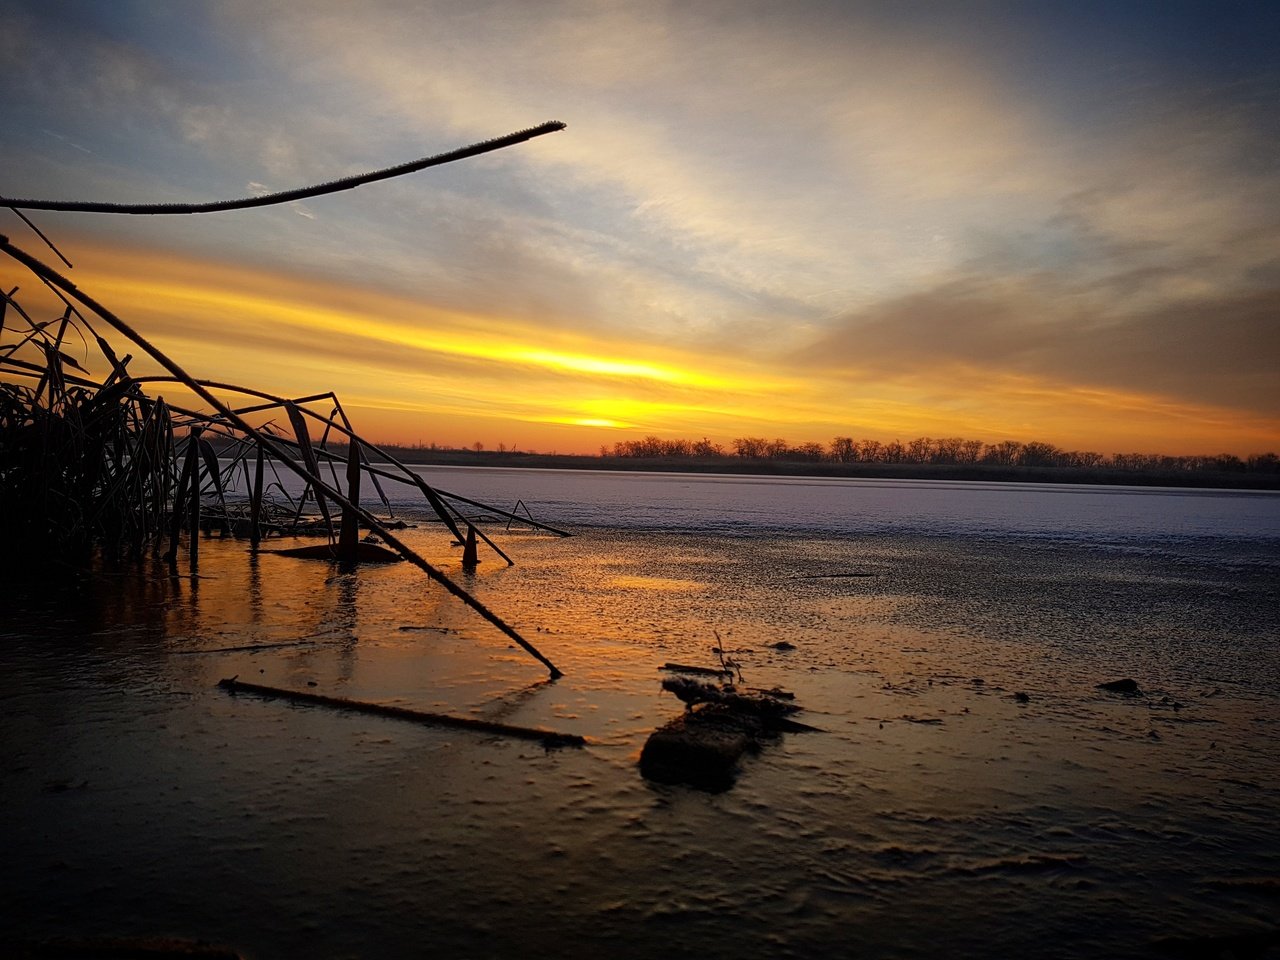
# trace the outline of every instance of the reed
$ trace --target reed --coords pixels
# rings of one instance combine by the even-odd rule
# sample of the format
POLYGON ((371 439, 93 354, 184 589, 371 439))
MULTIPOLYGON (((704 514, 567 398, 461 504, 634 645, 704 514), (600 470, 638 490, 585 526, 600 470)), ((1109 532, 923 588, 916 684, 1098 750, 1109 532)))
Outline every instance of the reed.
POLYGON ((142 557, 165 528, 174 484, 174 420, 163 401, 148 397, 124 372, 124 364, 95 336, 93 340, 110 375, 98 381, 66 350, 67 335, 86 332, 70 307, 55 321, 35 322, 11 292, 0 292, 4 309, 0 329, 0 533, 6 545, 0 563, 25 568, 86 562, 96 548, 112 556, 142 557))

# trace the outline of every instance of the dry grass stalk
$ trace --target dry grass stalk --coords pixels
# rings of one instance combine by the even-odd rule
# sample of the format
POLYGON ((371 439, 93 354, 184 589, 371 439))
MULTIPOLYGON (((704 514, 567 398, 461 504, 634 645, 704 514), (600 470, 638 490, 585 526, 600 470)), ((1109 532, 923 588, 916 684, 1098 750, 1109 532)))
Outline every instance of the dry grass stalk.
MULTIPOLYGON (((24 266, 65 300, 67 309, 57 322, 35 323, 16 304, 11 293, 3 301, 27 325, 15 324, 15 343, 0 345, 0 529, 24 556, 50 561, 69 557, 85 563, 96 547, 111 555, 141 556, 149 549, 156 551, 164 529, 170 533, 169 558, 175 560, 184 518, 194 562, 204 483, 226 513, 220 464, 211 445, 200 436, 206 429, 252 448, 267 461, 298 476, 318 499, 332 537, 326 500, 377 532, 384 542, 519 645, 557 677, 561 672, 503 619, 400 540, 384 523, 319 475, 320 462, 299 403, 232 387, 286 409, 298 457, 271 430, 253 425, 113 313, 41 261, 0 237, 0 251, 24 266), (166 369, 171 377, 206 403, 213 413, 167 408, 168 418, 158 416, 163 401, 147 397, 85 315, 114 329, 166 369), (67 333, 89 330, 113 373, 99 382, 62 347, 67 333), (182 470, 178 471, 174 429, 185 424, 189 430, 182 470), (37 355, 44 363, 16 355, 20 352, 37 355)), ((455 513, 432 487, 414 478, 436 512, 456 533, 455 513)), ((349 437, 353 449, 373 448, 333 417, 321 417, 326 424, 349 437)), ((255 476, 254 529, 261 525, 264 490, 255 476)), ((325 450, 326 462, 342 459, 325 450)))

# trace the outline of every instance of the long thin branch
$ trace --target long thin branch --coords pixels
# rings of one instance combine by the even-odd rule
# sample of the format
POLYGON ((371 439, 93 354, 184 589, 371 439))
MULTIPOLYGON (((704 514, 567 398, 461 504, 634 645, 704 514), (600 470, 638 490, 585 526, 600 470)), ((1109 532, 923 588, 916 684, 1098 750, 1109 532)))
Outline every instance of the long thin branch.
POLYGON ((564 129, 566 125, 558 121, 549 121, 538 126, 403 164, 316 185, 249 198, 199 203, 138 204, 16 199, 0 197, 0 206, 14 209, 123 214, 136 215, 191 214, 235 210, 273 205, 352 189, 364 184, 412 173, 423 169, 490 152, 520 143, 542 135, 564 129))

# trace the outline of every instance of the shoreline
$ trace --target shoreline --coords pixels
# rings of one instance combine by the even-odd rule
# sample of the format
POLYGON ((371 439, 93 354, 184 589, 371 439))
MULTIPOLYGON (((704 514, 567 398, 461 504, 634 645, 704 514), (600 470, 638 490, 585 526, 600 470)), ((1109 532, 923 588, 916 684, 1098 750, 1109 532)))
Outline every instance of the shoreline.
POLYGON ((594 455, 551 454, 408 448, 382 444, 382 448, 405 464, 442 466, 588 470, 623 472, 647 472, 859 479, 895 479, 1194 488, 1269 491, 1280 490, 1280 475, 1259 473, 1234 473, 1222 471, 1132 471, 1062 467, 1028 467, 973 464, 966 465, 938 464, 835 463, 746 459, 735 457, 605 457, 594 455))

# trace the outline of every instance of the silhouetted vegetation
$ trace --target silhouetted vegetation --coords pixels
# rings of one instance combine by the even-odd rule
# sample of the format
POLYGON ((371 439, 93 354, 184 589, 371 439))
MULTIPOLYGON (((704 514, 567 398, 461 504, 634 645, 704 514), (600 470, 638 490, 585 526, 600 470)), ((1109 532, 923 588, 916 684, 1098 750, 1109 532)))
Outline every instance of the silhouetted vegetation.
MULTIPOLYGON (((463 513, 463 506, 485 506, 432 487, 353 431, 339 402, 330 391, 303 398, 278 397, 251 388, 196 379, 120 317, 42 261, 0 236, 0 268, 18 267, 59 302, 61 315, 49 320, 27 310, 16 296, 19 286, 0 288, 0 539, 6 548, 0 562, 6 568, 44 571, 56 563, 85 568, 95 552, 115 560, 140 560, 163 553, 176 576, 179 539, 185 537, 193 573, 197 565, 201 532, 248 537, 253 550, 270 532, 299 532, 305 525, 327 536, 326 557, 353 565, 361 559, 360 528, 370 529, 392 550, 496 627, 558 677, 559 670, 505 621, 395 535, 392 524, 360 505, 361 477, 372 483, 385 507, 379 477, 417 487, 453 539, 467 544, 464 565, 480 538, 510 564, 510 559, 463 513), (109 337, 145 354, 166 373, 161 376, 136 376, 109 337), (205 408, 191 411, 144 392, 151 384, 169 384, 192 394, 205 408), (229 477, 242 469, 249 495, 236 504, 225 495, 229 477), (304 484, 301 498, 290 497, 278 480, 277 469, 296 475, 304 484), (319 519, 303 517, 307 498, 313 499, 319 519), (333 404, 328 416, 308 408, 311 403, 333 404), (262 420, 284 413, 287 429, 262 420), (322 428, 317 442, 310 433, 316 423, 322 428)), ((261 198, 197 204, 124 204, 1 199, 70 269, 71 263, 21 210, 53 210, 124 214, 189 214, 262 205, 338 191, 491 151, 564 128, 552 123, 392 168, 261 198)))
POLYGON ((642 439, 619 442, 601 451, 602 456, 625 458, 687 458, 732 457, 749 460, 801 463, 846 463, 1016 467, 1172 473, 1235 472, 1280 474, 1280 456, 1272 452, 1243 458, 1230 454, 1187 456, 1064 450, 1049 443, 1007 440, 992 444, 959 438, 918 438, 906 442, 836 437, 828 445, 812 442, 793 445, 783 439, 744 437, 733 440, 728 450, 710 441, 666 440, 651 436, 642 439))
POLYGON ((1280 455, 1268 453, 1242 457, 1231 454, 1189 456, 1064 450, 1045 442, 1002 441, 994 443, 956 438, 918 438, 907 442, 835 437, 830 444, 811 442, 794 445, 783 439, 740 437, 725 445, 707 439, 693 440, 646 437, 602 447, 598 455, 569 455, 518 451, 501 443, 494 451, 475 443, 467 448, 452 448, 433 443, 408 446, 383 445, 407 462, 459 465, 741 473, 846 477, 882 477, 1280 489, 1280 455))

